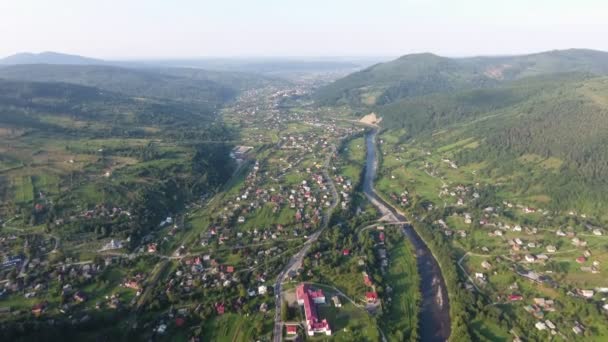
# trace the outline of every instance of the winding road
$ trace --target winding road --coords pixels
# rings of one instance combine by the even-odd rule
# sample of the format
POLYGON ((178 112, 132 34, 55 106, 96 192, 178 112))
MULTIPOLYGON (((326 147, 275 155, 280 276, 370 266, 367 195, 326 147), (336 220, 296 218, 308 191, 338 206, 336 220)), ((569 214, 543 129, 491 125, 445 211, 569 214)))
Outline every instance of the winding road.
POLYGON ((306 255, 311 246, 328 226, 332 213, 339 201, 338 193, 334 183, 328 172, 328 168, 332 157, 336 152, 336 145, 330 147, 331 151, 326 157, 323 167, 323 177, 328 180, 332 196, 332 200, 329 208, 325 211, 320 229, 308 237, 308 239, 297 253, 291 257, 281 272, 280 272, 274 285, 275 301, 275 321, 273 333, 273 342, 281 342, 282 338, 282 331, 283 323, 281 319, 282 285, 288 275, 291 271, 295 271, 301 267, 303 259, 306 255))

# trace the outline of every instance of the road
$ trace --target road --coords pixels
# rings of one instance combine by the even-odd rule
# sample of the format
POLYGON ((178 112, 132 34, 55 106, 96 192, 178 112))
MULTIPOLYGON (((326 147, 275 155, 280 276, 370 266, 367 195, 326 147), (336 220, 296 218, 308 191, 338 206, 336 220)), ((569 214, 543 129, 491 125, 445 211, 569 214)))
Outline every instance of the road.
POLYGON ((336 152, 336 145, 330 146, 331 152, 327 155, 323 165, 323 177, 329 181, 330 189, 332 193, 332 201, 328 209, 325 211, 320 229, 309 236, 307 240, 299 251, 291 257, 285 266, 280 272, 274 285, 275 301, 275 321, 273 333, 273 342, 282 342, 282 331, 283 323, 281 319, 282 285, 290 271, 296 271, 301 267, 304 256, 307 254, 311 246, 328 226, 332 213, 339 201, 338 193, 333 180, 330 176, 328 170, 331 158, 336 152))

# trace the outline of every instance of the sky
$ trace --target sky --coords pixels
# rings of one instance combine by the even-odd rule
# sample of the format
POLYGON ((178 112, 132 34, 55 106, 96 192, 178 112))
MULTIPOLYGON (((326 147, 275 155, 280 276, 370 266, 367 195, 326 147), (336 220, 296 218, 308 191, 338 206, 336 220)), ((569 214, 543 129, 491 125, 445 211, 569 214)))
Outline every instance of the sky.
POLYGON ((588 48, 608 51, 608 1, 602 0, 222 0, 0 0, 0 57, 20 52, 54 51, 110 59, 222 57, 337 56, 396 56, 418 52, 431 52, 446 56, 494 55, 517 54, 567 48, 588 48))

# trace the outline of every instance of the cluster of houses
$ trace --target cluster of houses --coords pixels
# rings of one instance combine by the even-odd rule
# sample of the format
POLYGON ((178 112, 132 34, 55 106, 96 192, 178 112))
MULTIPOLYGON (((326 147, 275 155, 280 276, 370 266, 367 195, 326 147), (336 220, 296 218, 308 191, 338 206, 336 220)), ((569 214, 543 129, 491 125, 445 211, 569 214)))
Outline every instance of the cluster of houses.
POLYGON ((66 314, 70 312, 79 304, 85 302, 89 299, 87 294, 81 290, 86 284, 93 283, 111 261, 108 261, 103 264, 87 263, 61 263, 55 266, 51 266, 47 260, 41 260, 35 257, 27 265, 27 269, 30 275, 28 278, 21 277, 6 279, 0 290, 0 297, 9 296, 23 295, 24 298, 31 299, 42 298, 31 309, 32 314, 39 316, 51 307, 48 302, 43 299, 48 293, 50 285, 57 282, 61 290, 60 295, 62 299, 58 309, 60 313, 66 314), (33 271, 48 267, 52 267, 51 271, 42 273, 33 271))
MULTIPOLYGON (((239 272, 236 267, 232 265, 221 264, 207 253, 207 255, 187 257, 182 259, 180 264, 175 271, 171 273, 164 289, 165 292, 175 294, 179 296, 187 297, 192 294, 203 289, 209 289, 219 291, 224 291, 244 284, 250 288, 246 288, 246 297, 239 297, 232 304, 234 310, 238 310, 245 302, 249 298, 254 298, 260 296, 267 296, 270 287, 266 286, 268 275, 265 271, 254 271, 250 268, 244 269, 248 271, 252 271, 252 275, 245 284, 243 280, 238 276, 239 272)), ((224 302, 215 304, 215 310, 218 314, 222 314, 229 309, 224 302)), ((268 309, 267 304, 263 303, 260 307, 260 311, 264 312, 268 309)))
MULTIPOLYGON (((97 204, 93 209, 89 210, 85 210, 81 212, 79 216, 86 219, 105 217, 113 218, 122 215, 129 217, 131 217, 131 213, 127 210, 123 210, 122 208, 118 207, 111 207, 107 205, 103 204, 97 204)), ((54 223, 58 224, 63 223, 60 218, 59 220, 54 223)), ((77 217, 71 217, 70 220, 75 220, 77 217)))

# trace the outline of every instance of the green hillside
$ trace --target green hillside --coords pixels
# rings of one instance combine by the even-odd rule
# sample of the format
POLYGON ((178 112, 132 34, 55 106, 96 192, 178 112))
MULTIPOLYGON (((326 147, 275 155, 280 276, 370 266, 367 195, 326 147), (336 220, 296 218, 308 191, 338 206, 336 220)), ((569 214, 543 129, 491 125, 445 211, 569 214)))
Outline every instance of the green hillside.
POLYGON ((527 77, 568 72, 575 72, 602 75, 608 74, 608 53, 597 51, 572 49, 574 50, 553 51, 521 56, 456 58, 446 58, 427 53, 407 55, 391 62, 379 64, 352 74, 318 90, 315 97, 321 104, 347 104, 352 106, 372 108, 378 105, 386 105, 404 98, 409 98, 431 94, 460 91, 464 89, 489 88, 527 77))
POLYGON ((375 112, 383 119, 382 126, 402 129, 400 137, 402 142, 420 144, 429 148, 438 144, 450 146, 467 140, 467 148, 456 149, 446 156, 457 161, 458 165, 484 165, 479 171, 497 179, 507 179, 512 192, 525 196, 535 196, 549 200, 548 206, 555 209, 577 209, 598 213, 607 203, 608 150, 604 147, 608 141, 608 60, 608 53, 589 50, 565 50, 518 56, 450 59, 429 54, 408 55, 391 62, 377 65, 339 80, 318 91, 316 100, 323 105, 346 105, 357 115, 375 112), (518 174, 522 169, 521 160, 536 160, 523 166, 530 176, 518 174), (543 168, 547 163, 552 165, 550 169, 543 168))
POLYGON ((97 88, 76 85, 64 83, 49 83, 0 80, 0 123, 29 127, 70 127, 82 129, 82 123, 105 125, 116 128, 115 124, 121 124, 123 129, 129 125, 160 124, 191 125, 194 120, 210 121, 215 114, 213 109, 208 106, 200 105, 196 106, 169 100, 153 99, 145 100, 132 98, 121 94, 103 91, 97 88), (61 126, 58 122, 66 123, 71 120, 73 125, 61 126), (75 124, 79 121, 80 125, 75 124))
POLYGON ((534 196, 550 199, 550 203, 541 203, 554 209, 565 210, 576 209, 588 212, 600 213, 608 202, 607 190, 608 162, 608 151, 605 147, 608 139, 608 77, 588 78, 580 74, 562 74, 558 76, 528 78, 490 89, 470 90, 448 94, 437 94, 398 101, 390 105, 379 107, 378 111, 384 119, 383 126, 404 128, 401 141, 414 142, 418 146, 454 146, 459 148, 444 148, 446 158, 455 160, 457 164, 466 168, 470 165, 479 172, 493 178, 507 180, 508 188, 522 196, 534 196))
POLYGON ((226 86, 209 79, 187 77, 165 74, 146 69, 130 69, 110 66, 76 65, 39 65, 17 65, 0 68, 0 78, 37 82, 61 82, 96 87, 103 90, 120 93, 132 96, 150 98, 164 98, 183 101, 204 103, 210 106, 219 106, 224 102, 233 98, 237 93, 236 88, 226 86))
MULTIPOLYGON (((65 83, 12 81, 0 79, 0 180, 0 216, 18 215, 25 225, 36 226, 46 223, 48 228, 56 215, 77 215, 80 211, 100 205, 128 208, 138 220, 136 225, 124 221, 113 229, 122 231, 121 236, 139 236, 154 226, 169 213, 179 209, 188 201, 212 191, 226 180, 233 170, 229 153, 231 146, 226 141, 233 139, 232 131, 217 120, 216 111, 206 105, 156 98, 141 99, 96 88, 65 83), (34 210, 35 206, 43 206, 49 210, 34 210)), ((96 220, 88 223, 75 222, 62 226, 61 235, 88 234, 100 238, 110 234, 110 220, 103 221, 96 220)))

